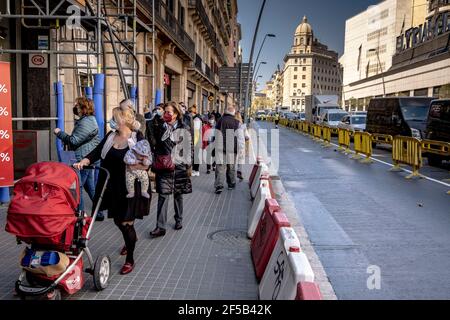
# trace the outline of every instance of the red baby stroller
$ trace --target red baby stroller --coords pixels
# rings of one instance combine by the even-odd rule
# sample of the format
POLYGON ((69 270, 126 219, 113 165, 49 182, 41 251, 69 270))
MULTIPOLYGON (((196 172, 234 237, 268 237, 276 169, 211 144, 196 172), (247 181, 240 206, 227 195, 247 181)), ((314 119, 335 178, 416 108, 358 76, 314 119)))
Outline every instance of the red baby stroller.
POLYGON ((21 261, 22 271, 15 287, 17 293, 23 300, 27 297, 46 297, 53 300, 61 299, 61 290, 71 295, 81 290, 85 282, 83 271, 93 276, 95 288, 99 291, 104 290, 108 284, 110 272, 110 258, 105 255, 101 255, 94 261, 88 245, 93 225, 101 204, 109 177, 109 172, 102 168, 86 167, 85 170, 103 170, 107 177, 99 200, 94 211, 93 217, 89 217, 83 212, 79 212, 80 194, 80 183, 78 174, 74 169, 64 164, 53 162, 45 162, 30 166, 27 170, 24 178, 17 182, 14 188, 14 196, 8 210, 6 231, 16 236, 19 245, 23 242, 29 245, 25 251, 21 261), (84 264, 82 259, 85 254, 91 268, 83 270, 84 264), (52 271, 40 272, 45 269, 52 271), (36 268, 36 262, 40 268, 36 268))

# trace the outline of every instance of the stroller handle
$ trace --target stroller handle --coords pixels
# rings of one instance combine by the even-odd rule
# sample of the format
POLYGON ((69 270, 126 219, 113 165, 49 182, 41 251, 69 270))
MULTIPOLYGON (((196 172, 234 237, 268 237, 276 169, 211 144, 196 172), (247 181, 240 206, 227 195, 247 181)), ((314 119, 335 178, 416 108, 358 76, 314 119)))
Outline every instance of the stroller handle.
POLYGON ((102 167, 92 166, 86 166, 82 168, 84 169, 82 170, 86 170, 103 171, 106 175, 106 180, 107 182, 110 178, 110 174, 108 170, 102 167))

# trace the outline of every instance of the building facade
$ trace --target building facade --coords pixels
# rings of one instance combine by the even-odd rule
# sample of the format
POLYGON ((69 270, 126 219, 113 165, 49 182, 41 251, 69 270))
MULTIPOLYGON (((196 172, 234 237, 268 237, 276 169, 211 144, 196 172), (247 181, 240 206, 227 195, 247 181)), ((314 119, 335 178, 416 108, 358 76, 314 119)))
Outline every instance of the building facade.
MULTIPOLYGON (((76 97, 86 94, 86 88, 93 87, 95 74, 105 74, 105 85, 103 99, 105 119, 110 119, 112 110, 125 96, 126 91, 133 96, 140 112, 146 107, 154 107, 156 96, 160 97, 159 102, 184 102, 187 106, 197 105, 199 112, 214 110, 223 111, 227 104, 238 107, 238 95, 219 92, 219 69, 223 66, 235 66, 241 59, 240 45, 241 31, 237 18, 238 11, 237 0, 150 0, 102 1, 105 5, 98 14, 97 1, 55 1, 9 0, 11 14, 22 14, 25 19, 9 18, 5 1, 0 1, 0 30, 0 60, 11 62, 13 86, 13 117, 46 118, 56 116, 55 82, 62 81, 64 88, 65 131, 71 132, 74 124, 72 109, 76 97), (42 25, 38 20, 24 17, 42 15, 45 11, 60 16, 67 16, 67 19, 42 19, 42 25), (96 16, 107 17, 112 33, 104 26, 98 30, 96 16), (46 63, 37 67, 30 62, 37 53, 46 63), (76 19, 88 15, 93 17, 86 19, 76 19)), ((53 130, 54 123, 48 120, 35 122, 20 121, 15 123, 15 128, 53 130)))
POLYGON ((410 0, 388 0, 381 3, 371 10, 362 13, 348 20, 346 24, 345 52, 341 60, 344 67, 344 83, 343 102, 347 110, 366 110, 372 97, 393 96, 422 96, 439 97, 443 92, 443 88, 450 83, 450 67, 448 39, 450 33, 449 24, 450 6, 447 0, 440 1, 410 0), (377 30, 373 31, 372 21, 375 21, 377 30))
POLYGON ((337 52, 331 51, 314 36, 313 30, 306 17, 304 17, 302 23, 297 27, 294 38, 294 43, 290 53, 285 56, 284 63, 285 63, 282 75, 283 79, 283 93, 282 106, 289 106, 292 111, 304 111, 305 107, 305 97, 309 95, 341 95, 341 78, 337 52))

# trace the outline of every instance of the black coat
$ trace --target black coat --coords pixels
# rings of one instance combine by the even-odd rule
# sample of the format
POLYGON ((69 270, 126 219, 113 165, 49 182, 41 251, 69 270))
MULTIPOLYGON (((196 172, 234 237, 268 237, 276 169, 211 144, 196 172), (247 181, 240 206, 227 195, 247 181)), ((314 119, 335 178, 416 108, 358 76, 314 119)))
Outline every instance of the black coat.
MULTIPOLYGON (((192 193, 192 184, 188 172, 190 168, 190 163, 179 163, 181 164, 176 164, 174 172, 163 172, 154 170, 156 183, 156 190, 158 194, 166 195, 175 194, 188 194, 192 193)), ((181 140, 176 143, 169 139, 162 141, 162 137, 165 131, 164 122, 158 115, 155 119, 155 124, 153 134, 156 141, 155 158, 159 155, 170 155, 175 147, 183 142, 181 140)), ((190 128, 181 121, 179 121, 178 126, 174 133, 178 130, 186 130, 189 132, 190 128)), ((189 152, 192 150, 185 150, 189 152)))
MULTIPOLYGON (((235 132, 240 129, 240 122, 233 116, 228 114, 224 114, 217 123, 216 128, 217 130, 221 131, 223 137, 222 141, 216 139, 216 148, 218 152, 226 153, 227 149, 227 131, 232 130, 235 132)), ((238 140, 235 135, 234 139, 234 153, 237 154, 238 150, 238 140)), ((233 148, 229 149, 233 150, 233 148)))

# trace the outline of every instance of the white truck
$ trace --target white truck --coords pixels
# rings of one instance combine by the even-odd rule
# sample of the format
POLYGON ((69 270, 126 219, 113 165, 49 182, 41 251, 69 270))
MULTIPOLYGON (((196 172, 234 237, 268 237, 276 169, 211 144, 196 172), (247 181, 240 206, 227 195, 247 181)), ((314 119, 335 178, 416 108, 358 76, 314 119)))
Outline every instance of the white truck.
POLYGON ((319 117, 324 110, 341 109, 339 102, 339 96, 335 95, 310 95, 305 97, 305 105, 306 121, 314 123, 318 122, 319 117))

